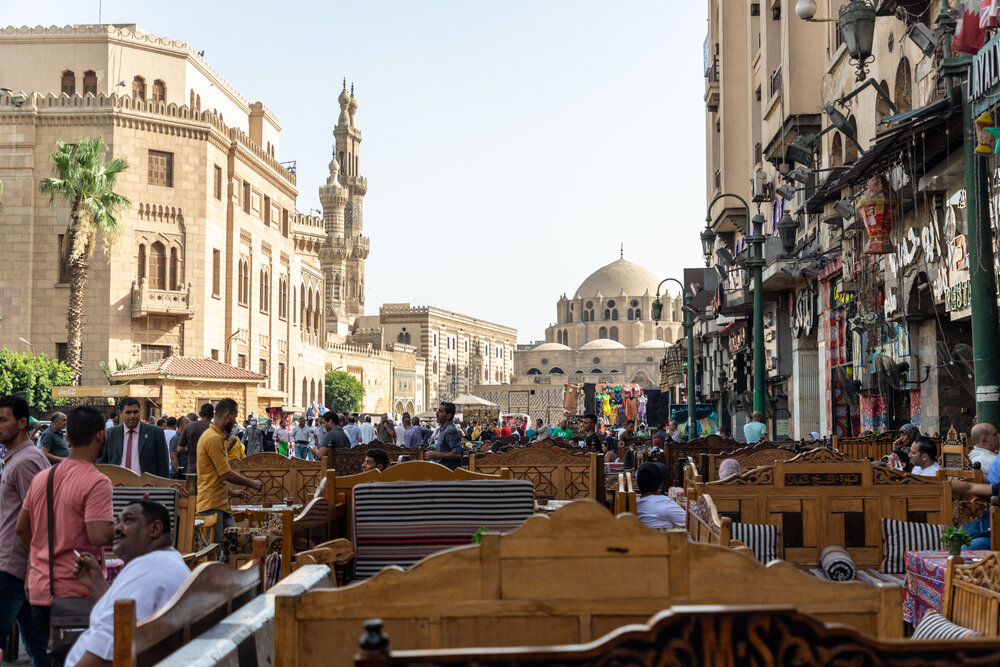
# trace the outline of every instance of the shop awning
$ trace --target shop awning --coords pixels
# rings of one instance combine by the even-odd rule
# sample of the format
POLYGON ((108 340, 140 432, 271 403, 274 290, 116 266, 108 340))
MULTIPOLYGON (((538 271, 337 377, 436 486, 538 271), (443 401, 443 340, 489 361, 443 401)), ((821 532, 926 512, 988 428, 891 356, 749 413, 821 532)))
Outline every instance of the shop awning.
POLYGON ((73 386, 56 386, 52 388, 52 398, 89 398, 98 397, 121 398, 127 397, 144 398, 160 398, 161 387, 157 385, 124 384, 119 385, 73 386))
POLYGON ((807 213, 822 213, 826 203, 839 199, 842 188, 864 184, 873 175, 901 162, 901 156, 906 147, 911 147, 914 153, 912 159, 906 161, 925 170, 946 157, 949 152, 962 149, 962 122, 960 109, 952 110, 950 99, 940 98, 923 107, 885 118, 871 146, 848 170, 828 178, 806 202, 804 208, 807 213), (950 125, 948 133, 941 130, 950 125))

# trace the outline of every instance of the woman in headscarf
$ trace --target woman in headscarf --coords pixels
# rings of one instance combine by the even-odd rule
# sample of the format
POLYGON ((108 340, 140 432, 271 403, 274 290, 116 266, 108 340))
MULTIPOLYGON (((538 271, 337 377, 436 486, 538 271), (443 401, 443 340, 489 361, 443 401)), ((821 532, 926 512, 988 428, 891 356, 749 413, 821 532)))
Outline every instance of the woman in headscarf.
POLYGON ((741 468, 739 462, 735 459, 730 458, 722 461, 719 468, 719 479, 721 480, 732 476, 741 474, 741 468))

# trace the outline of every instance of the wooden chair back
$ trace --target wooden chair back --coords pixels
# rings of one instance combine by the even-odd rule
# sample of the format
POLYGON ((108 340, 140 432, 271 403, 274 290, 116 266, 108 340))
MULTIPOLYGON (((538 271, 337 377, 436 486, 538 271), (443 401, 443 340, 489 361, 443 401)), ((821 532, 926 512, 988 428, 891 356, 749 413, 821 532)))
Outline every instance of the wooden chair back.
POLYGON ((945 440, 941 444, 938 461, 942 469, 958 472, 970 470, 971 467, 968 458, 969 448, 967 443, 967 439, 964 435, 960 436, 953 424, 947 432, 945 440))
POLYGON ((1000 553, 991 553, 981 561, 965 564, 961 558, 949 557, 945 576, 942 615, 954 623, 981 633, 987 637, 1000 637, 1000 553))
POLYGON ((591 641, 623 625, 647 620, 653 613, 676 604, 796 604, 825 621, 843 623, 876 636, 901 637, 901 592, 899 586, 826 582, 777 560, 766 566, 732 550, 690 542, 683 531, 660 533, 648 529, 632 514, 614 516, 596 502, 582 500, 568 504, 549 516, 536 515, 511 534, 483 534, 481 544, 455 548, 430 556, 404 572, 392 567, 363 582, 338 589, 315 590, 299 595, 275 595, 276 667, 294 667, 319 664, 347 664, 353 654, 358 626, 367 618, 382 617, 398 648, 450 648, 474 646, 538 646, 591 641), (637 571, 643 576, 620 576, 637 571))
POLYGON ((289 576, 300 552, 309 550, 344 533, 344 505, 333 505, 323 496, 310 501, 296 517, 291 510, 284 510, 282 521, 282 577, 289 576))
POLYGON ((114 642, 113 667, 137 667, 155 664, 212 627, 224 618, 263 592, 265 545, 264 537, 256 537, 254 541, 254 560, 237 570, 220 563, 208 563, 198 566, 169 601, 153 615, 141 621, 136 620, 135 601, 130 599, 116 600, 114 607, 114 642))
POLYGON ((690 442, 676 443, 669 441, 663 445, 664 462, 668 467, 671 473, 670 485, 675 486, 680 484, 683 477, 683 468, 688 458, 692 458, 696 461, 700 461, 700 455, 705 454, 719 453, 739 449, 744 444, 735 440, 712 434, 696 438, 690 442))
POLYGON ((515 479, 524 479, 532 482, 538 494, 551 496, 558 500, 571 500, 579 498, 590 498, 598 502, 604 502, 603 454, 573 452, 566 449, 542 442, 527 447, 514 449, 507 453, 482 455, 474 453, 470 455, 469 466, 470 471, 494 474, 505 468, 510 470, 515 479))
POLYGON ((926 641, 876 639, 852 628, 838 627, 788 605, 744 605, 736 606, 668 608, 644 623, 626 626, 587 645, 551 645, 540 647, 519 645, 482 648, 395 650, 401 643, 395 630, 378 618, 356 624, 354 634, 361 637, 354 667, 416 667, 458 665, 475 665, 479 667, 538 667, 552 665, 596 666, 601 665, 765 665, 796 664, 805 667, 833 664, 910 665, 923 664, 1000 664, 1000 641, 976 639, 926 641), (851 656, 838 662, 837 656, 851 656))
POLYGON ((951 487, 948 482, 908 474, 866 461, 853 460, 835 449, 818 448, 803 453, 790 460, 759 468, 719 481, 696 484, 696 496, 711 495, 720 515, 748 524, 770 524, 782 527, 785 560, 802 567, 818 567, 820 554, 825 546, 838 545, 846 548, 859 568, 878 567, 881 561, 881 522, 882 518, 949 525, 952 514, 951 487))
POLYGON ((722 461, 728 459, 734 459, 739 463, 741 472, 765 465, 772 465, 779 460, 788 460, 795 457, 797 453, 793 447, 765 442, 758 443, 737 449, 729 452, 702 454, 699 461, 699 471, 705 481, 715 481, 719 479, 719 467, 722 461))
POLYGON ((254 504, 267 502, 280 503, 287 497, 293 498, 295 503, 306 504, 311 500, 320 481, 325 467, 323 462, 308 461, 296 458, 288 458, 274 452, 264 452, 250 455, 244 459, 231 461, 230 465, 232 469, 249 478, 260 480, 264 486, 259 492, 249 491, 251 498, 250 502, 254 504))
POLYGON ((878 461, 892 452, 892 445, 899 435, 899 430, 894 431, 886 431, 882 433, 858 437, 841 437, 834 435, 831 439, 831 447, 843 453, 849 458, 858 460, 867 459, 878 461))
POLYGON ((380 449, 386 453, 390 462, 395 462, 402 456, 410 457, 405 460, 423 460, 423 448, 411 448, 394 445, 386 445, 378 441, 347 449, 337 449, 333 450, 331 461, 331 468, 336 469, 339 475, 350 475, 362 473, 362 465, 369 449, 380 449))
POLYGON ((332 579, 338 587, 345 585, 346 581, 346 571, 349 564, 354 557, 354 548, 350 540, 339 538, 315 545, 312 549, 294 553, 293 571, 305 565, 325 565, 329 567, 332 579))
POLYGON ((627 471, 618 473, 618 489, 616 493, 615 504, 615 513, 619 514, 624 512, 628 512, 634 514, 637 512, 636 493, 634 489, 632 471, 627 471))
POLYGON ((194 538, 197 497, 195 477, 192 475, 183 480, 174 480, 160 477, 145 473, 139 475, 127 468, 110 464, 97 464, 98 470, 111 480, 114 489, 135 489, 136 493, 129 494, 141 497, 143 489, 156 490, 170 490, 176 493, 176 509, 171 518, 174 523, 174 546, 182 554, 191 554, 194 550, 194 538))

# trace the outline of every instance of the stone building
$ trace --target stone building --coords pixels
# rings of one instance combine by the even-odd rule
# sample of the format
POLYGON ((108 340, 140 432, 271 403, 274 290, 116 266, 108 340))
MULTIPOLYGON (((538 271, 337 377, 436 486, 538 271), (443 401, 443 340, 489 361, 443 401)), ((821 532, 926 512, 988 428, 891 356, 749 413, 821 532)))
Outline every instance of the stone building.
POLYGON ((518 346, 515 356, 515 376, 518 383, 549 381, 553 383, 610 382, 634 383, 650 388, 657 386, 658 368, 665 347, 683 337, 681 299, 661 292, 663 310, 659 323, 652 320, 652 307, 660 280, 657 276, 639 265, 621 258, 593 272, 578 288, 570 300, 564 293, 557 302, 557 322, 546 329, 545 341, 539 344, 518 346))
MULTIPOLYGON (((0 29, 0 97, 0 179, 4 184, 4 260, 0 269, 0 345, 27 350, 18 338, 30 341, 33 351, 62 357, 66 339, 67 277, 59 246, 68 220, 68 204, 58 201, 54 209, 37 193, 40 180, 53 174, 49 156, 59 139, 70 143, 101 134, 108 145, 108 156, 127 160, 130 166, 119 178, 118 190, 134 204, 121 218, 121 233, 108 258, 98 252, 92 260, 87 287, 83 383, 94 384, 105 381, 99 363, 136 365, 176 355, 217 360, 267 376, 258 391, 258 403, 301 407, 322 397, 326 354, 326 282, 319 260, 331 221, 295 213, 296 175, 279 161, 281 127, 273 113, 260 102, 249 102, 187 44, 147 34, 134 25, 78 25, 64 27, 0 29)), ((347 205, 363 187, 348 179, 347 205)), ((352 312, 357 296, 343 304, 345 317, 352 312)))

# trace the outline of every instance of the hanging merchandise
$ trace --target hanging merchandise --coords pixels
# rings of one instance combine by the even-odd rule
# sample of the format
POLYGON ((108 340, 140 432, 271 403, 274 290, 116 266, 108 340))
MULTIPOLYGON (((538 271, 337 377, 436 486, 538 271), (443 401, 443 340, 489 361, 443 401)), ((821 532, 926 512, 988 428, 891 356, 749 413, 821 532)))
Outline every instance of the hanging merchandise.
POLYGON ((857 206, 868 233, 868 242, 863 252, 867 254, 887 254, 894 251, 889 237, 893 221, 893 214, 891 204, 891 191, 885 178, 880 175, 875 175, 869 183, 857 206))
POLYGON ((646 407, 648 400, 644 393, 639 396, 638 401, 638 410, 637 412, 639 421, 645 422, 646 418, 646 407))

